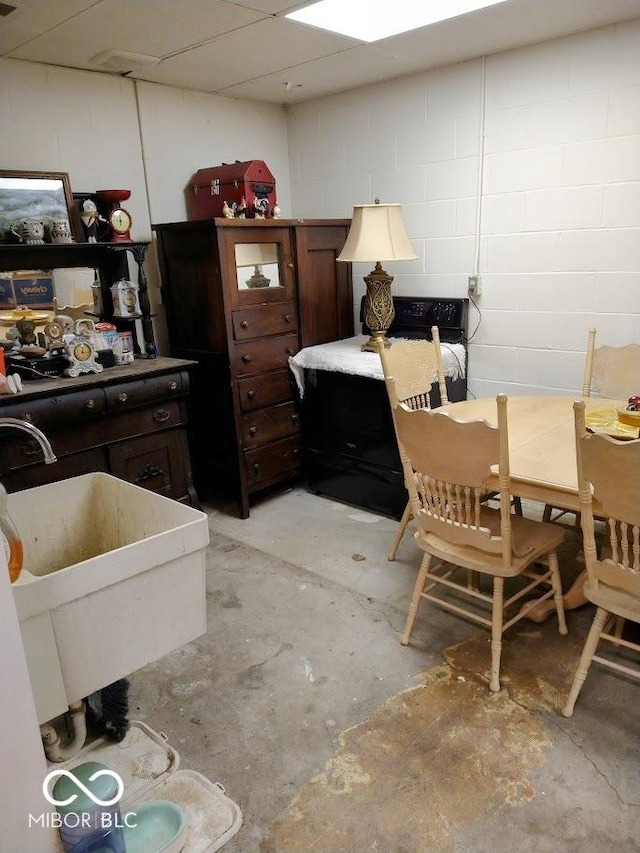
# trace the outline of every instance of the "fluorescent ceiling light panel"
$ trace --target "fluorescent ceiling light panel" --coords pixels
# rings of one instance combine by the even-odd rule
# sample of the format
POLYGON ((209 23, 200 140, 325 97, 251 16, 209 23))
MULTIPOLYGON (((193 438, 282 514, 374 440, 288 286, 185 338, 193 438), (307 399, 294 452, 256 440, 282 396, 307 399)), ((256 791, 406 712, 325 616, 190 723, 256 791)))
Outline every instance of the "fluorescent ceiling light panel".
POLYGON ((288 14, 284 17, 313 26, 348 36, 361 41, 372 42, 394 35, 429 25, 501 3, 507 0, 383 0, 323 0, 288 14))

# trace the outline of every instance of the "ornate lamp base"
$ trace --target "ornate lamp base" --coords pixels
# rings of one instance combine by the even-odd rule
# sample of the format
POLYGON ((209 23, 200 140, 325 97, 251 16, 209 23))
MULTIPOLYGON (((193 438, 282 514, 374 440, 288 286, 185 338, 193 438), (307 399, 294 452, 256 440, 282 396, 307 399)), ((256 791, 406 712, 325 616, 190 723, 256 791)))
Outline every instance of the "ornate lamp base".
POLYGON ((377 262, 374 270, 364 278, 367 287, 367 291, 364 304, 364 321, 372 333, 370 339, 361 346, 361 351, 377 352, 376 339, 382 339, 384 346, 389 347, 390 343, 385 335, 394 318, 395 313, 391 291, 392 276, 382 269, 380 262, 377 262))

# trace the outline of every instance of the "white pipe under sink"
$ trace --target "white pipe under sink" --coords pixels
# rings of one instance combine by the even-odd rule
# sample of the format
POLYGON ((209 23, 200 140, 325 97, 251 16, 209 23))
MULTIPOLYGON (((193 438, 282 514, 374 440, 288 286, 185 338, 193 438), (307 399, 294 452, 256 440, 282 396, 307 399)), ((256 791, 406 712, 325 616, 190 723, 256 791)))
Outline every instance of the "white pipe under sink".
POLYGON ((86 721, 86 707, 84 702, 80 701, 71 705, 66 716, 71 726, 71 736, 64 745, 53 723, 40 726, 40 730, 45 753, 48 760, 55 763, 66 761, 76 755, 85 744, 87 732, 86 721))

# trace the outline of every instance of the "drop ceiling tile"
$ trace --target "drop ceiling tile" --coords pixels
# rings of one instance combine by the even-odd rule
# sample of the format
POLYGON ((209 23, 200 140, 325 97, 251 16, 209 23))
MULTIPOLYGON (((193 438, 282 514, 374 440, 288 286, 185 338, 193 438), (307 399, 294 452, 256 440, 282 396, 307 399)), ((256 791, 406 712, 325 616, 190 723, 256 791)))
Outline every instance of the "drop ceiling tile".
POLYGON ((218 0, 189 0, 188 10, 185 3, 168 0, 111 0, 100 3, 11 53, 13 58, 90 68, 92 57, 103 51, 116 50, 162 57, 217 37, 226 32, 244 28, 265 17, 262 13, 218 0))
POLYGON ((5 55, 9 51, 36 37, 77 14, 92 5, 95 0, 62 0, 53 3, 48 0, 5 0, 12 5, 16 7, 15 11, 0 19, 0 55, 5 55))
POLYGON ((244 29, 228 33, 210 43, 167 59, 157 66, 143 70, 133 76, 152 82, 168 83, 182 87, 211 92, 284 69, 318 57, 339 53, 352 47, 354 43, 352 39, 307 27, 302 29, 292 22, 274 18, 266 18, 251 26, 251 38, 244 29))
POLYGON ((421 69, 423 63, 386 53, 371 45, 360 45, 338 54, 317 59, 268 75, 221 89, 220 95, 284 104, 290 104, 410 74, 421 69))

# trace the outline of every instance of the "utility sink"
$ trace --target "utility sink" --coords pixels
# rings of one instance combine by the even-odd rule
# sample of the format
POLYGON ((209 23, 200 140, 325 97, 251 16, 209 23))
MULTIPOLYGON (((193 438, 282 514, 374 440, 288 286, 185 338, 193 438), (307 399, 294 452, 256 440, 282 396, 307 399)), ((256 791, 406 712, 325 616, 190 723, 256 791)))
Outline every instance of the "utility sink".
POLYGON ((209 539, 207 516, 202 512, 107 474, 95 472, 8 495, 8 508, 24 543, 24 570, 12 587, 40 724, 66 711, 70 703, 75 702, 202 635, 206 631, 205 552, 209 539))

